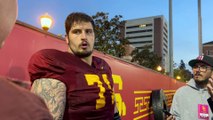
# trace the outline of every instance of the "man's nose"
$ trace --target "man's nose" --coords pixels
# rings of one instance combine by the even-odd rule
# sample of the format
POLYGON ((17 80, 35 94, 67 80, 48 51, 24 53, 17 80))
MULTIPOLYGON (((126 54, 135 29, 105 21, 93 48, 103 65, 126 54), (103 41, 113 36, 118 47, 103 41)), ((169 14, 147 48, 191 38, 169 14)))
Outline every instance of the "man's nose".
POLYGON ((86 39, 87 37, 85 30, 83 33, 82 31, 81 37, 82 39, 86 39))
POLYGON ((200 68, 199 68, 195 70, 195 74, 200 74, 201 73, 200 68))

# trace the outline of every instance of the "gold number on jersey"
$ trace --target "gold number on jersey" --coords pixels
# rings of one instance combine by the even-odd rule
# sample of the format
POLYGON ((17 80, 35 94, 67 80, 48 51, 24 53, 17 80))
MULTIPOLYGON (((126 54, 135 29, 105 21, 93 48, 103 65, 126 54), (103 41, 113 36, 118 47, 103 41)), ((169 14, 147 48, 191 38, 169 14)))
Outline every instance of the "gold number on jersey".
MULTIPOLYGON (((99 95, 99 99, 96 100, 96 109, 99 109, 104 107, 106 103, 105 99, 106 99, 104 95, 104 94, 106 90, 103 86, 103 84, 100 79, 98 75, 92 74, 85 74, 85 77, 88 85, 91 86, 96 84, 94 83, 96 83, 100 90, 99 94, 97 95, 99 95)), ((110 83, 108 79, 107 80, 107 76, 108 75, 104 74, 102 76, 104 80, 104 81, 107 85, 109 89, 112 89, 110 85, 110 83)), ((112 93, 113 102, 111 103, 114 103, 114 94, 112 93)))
MULTIPOLYGON (((105 83, 107 84, 108 88, 112 90, 112 88, 111 88, 109 80, 108 81, 107 76, 108 75, 104 74, 102 76, 104 80, 105 83)), ((115 98, 114 94, 113 92, 111 96, 112 100, 112 104, 114 104, 115 98)))

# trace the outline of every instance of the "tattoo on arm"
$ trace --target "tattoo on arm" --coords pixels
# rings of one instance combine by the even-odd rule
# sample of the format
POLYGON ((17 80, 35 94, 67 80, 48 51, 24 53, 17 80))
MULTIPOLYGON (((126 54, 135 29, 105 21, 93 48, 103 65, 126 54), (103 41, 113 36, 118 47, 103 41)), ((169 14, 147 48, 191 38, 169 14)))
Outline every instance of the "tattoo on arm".
POLYGON ((63 118, 64 111, 66 102, 66 87, 64 83, 58 80, 50 78, 43 78, 35 80, 32 86, 31 91, 41 97, 45 102, 54 119, 55 120, 62 120, 63 118))

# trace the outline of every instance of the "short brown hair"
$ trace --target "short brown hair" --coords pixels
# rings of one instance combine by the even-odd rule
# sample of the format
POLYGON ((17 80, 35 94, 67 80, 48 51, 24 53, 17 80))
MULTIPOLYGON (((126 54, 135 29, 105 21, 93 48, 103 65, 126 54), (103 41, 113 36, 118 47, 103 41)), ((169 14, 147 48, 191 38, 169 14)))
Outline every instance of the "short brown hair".
POLYGON ((84 13, 79 12, 75 12, 70 14, 69 14, 66 19, 65 24, 66 34, 68 35, 69 32, 74 22, 83 22, 81 21, 86 22, 90 22, 92 25, 94 30, 95 26, 94 22, 92 18, 93 17, 91 17, 88 15, 84 13))

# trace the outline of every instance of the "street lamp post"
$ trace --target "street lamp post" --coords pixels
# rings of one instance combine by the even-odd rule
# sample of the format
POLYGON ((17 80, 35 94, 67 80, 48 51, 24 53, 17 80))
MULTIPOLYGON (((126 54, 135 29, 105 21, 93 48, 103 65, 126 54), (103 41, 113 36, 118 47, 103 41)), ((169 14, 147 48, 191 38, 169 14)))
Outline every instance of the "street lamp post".
POLYGON ((201 0, 198 0, 198 43, 199 51, 199 55, 202 55, 203 51, 202 53, 203 50, 202 49, 202 22, 201 9, 201 0))
POLYGON ((173 71, 173 29, 172 24, 173 26, 172 19, 172 0, 169 0, 169 76, 172 77, 174 76, 173 71))
POLYGON ((51 26, 53 21, 51 16, 48 15, 48 13, 45 14, 40 17, 41 26, 44 31, 48 31, 51 26))

